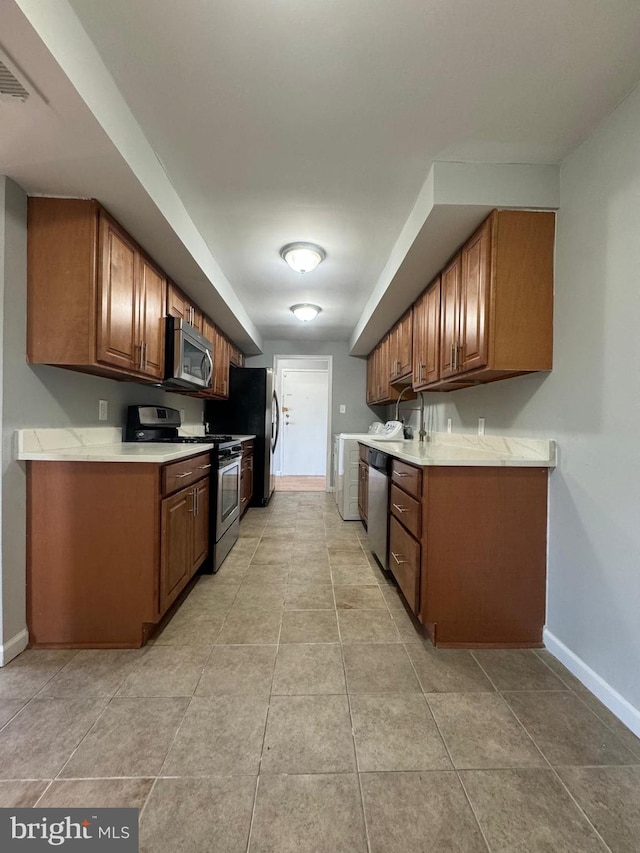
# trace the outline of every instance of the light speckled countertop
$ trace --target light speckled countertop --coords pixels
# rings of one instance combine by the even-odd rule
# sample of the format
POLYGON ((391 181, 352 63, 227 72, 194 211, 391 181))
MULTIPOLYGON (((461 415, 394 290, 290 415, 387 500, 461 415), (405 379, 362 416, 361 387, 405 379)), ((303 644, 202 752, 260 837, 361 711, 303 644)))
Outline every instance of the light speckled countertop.
MULTIPOLYGON (((149 443, 122 442, 122 432, 121 428, 97 427, 98 428, 34 429, 20 430, 16 432, 16 458, 20 460, 33 461, 68 461, 146 463, 161 464, 187 458, 214 449, 214 443, 185 444, 149 443)), ((234 440, 241 441, 255 438, 250 435, 233 435, 234 440)), ((188 435, 203 434, 186 428, 183 434, 188 435)))
POLYGON ((531 439, 518 437, 480 436, 445 433, 433 433, 430 441, 420 442, 416 440, 386 441, 376 440, 371 437, 357 437, 361 443, 389 454, 397 458, 418 466, 548 467, 553 468, 556 464, 556 442, 552 440, 531 439))

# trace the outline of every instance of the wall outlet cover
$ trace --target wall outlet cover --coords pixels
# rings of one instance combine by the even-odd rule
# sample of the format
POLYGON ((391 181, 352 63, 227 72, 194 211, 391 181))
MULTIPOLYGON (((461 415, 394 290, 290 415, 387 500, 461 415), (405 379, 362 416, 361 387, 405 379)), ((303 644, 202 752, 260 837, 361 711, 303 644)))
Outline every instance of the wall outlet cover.
POLYGON ((108 402, 105 400, 99 400, 99 404, 98 417, 100 421, 106 421, 108 418, 108 402))
POLYGON ((478 418, 478 435, 481 436, 485 434, 485 420, 487 420, 483 417, 478 418))
POLYGON ((340 415, 341 414, 345 414, 346 412, 346 405, 342 404, 341 404, 339 408, 340 415))

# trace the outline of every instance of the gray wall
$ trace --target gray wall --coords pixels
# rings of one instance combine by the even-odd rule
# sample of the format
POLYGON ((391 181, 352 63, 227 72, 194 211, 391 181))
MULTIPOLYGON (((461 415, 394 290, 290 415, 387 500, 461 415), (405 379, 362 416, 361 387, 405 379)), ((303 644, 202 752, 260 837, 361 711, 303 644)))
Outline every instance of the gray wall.
POLYGON ((341 341, 272 341, 264 341, 264 351, 262 355, 249 358, 246 363, 248 367, 273 367, 274 355, 333 355, 331 433, 348 432, 366 432, 369 425, 376 417, 376 413, 366 405, 365 399, 366 387, 366 360, 349 356, 348 343, 341 341), (346 405, 346 414, 340 414, 339 408, 340 404, 346 405))
POLYGON ((26 466, 14 459, 14 430, 26 427, 100 426, 98 419, 98 399, 106 399, 110 405, 107 425, 122 426, 127 405, 138 402, 161 403, 185 410, 186 421, 201 423, 203 406, 201 400, 164 392, 158 388, 94 377, 54 367, 27 365, 26 360, 26 195, 15 183, 0 175, 0 289, 2 372, 2 391, 0 398, 2 417, 2 562, 0 576, 2 595, 1 630, 0 639, 4 645, 25 627, 25 510, 26 466))
POLYGON ((554 371, 435 396, 439 430, 453 417, 455 432, 476 432, 478 417, 485 416, 487 433, 556 438, 559 444, 559 466, 550 477, 550 506, 547 628, 564 645, 583 676, 590 673, 606 682, 616 703, 615 691, 632 706, 626 719, 640 729, 640 681, 640 455, 637 450, 640 427, 640 373, 635 356, 640 316, 640 90, 636 90, 561 166, 561 205, 558 216, 556 250, 554 371))

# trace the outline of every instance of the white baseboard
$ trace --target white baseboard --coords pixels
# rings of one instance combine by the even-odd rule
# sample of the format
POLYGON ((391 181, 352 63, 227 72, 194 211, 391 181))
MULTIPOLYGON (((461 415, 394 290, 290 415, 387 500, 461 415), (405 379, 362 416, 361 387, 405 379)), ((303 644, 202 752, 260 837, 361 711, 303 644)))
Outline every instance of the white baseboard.
POLYGON ((593 670, 551 632, 545 628, 543 634, 543 638, 546 648, 583 684, 617 717, 640 738, 640 710, 636 708, 593 670))
POLYGON ((4 644, 0 645, 0 667, 3 667, 24 650, 28 644, 28 630, 25 628, 4 644))

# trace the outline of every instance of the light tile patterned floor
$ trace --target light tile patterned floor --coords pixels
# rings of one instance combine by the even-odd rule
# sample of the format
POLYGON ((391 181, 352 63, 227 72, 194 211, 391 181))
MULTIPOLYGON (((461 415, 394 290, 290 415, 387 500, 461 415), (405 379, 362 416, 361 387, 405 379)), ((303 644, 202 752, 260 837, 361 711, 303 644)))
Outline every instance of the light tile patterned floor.
POLYGON ((640 742, 546 651, 438 651, 422 639, 395 586, 372 561, 360 523, 340 520, 330 494, 276 492, 268 509, 251 509, 241 525, 241 538, 218 574, 201 578, 156 641, 138 651, 26 651, 0 674, 0 806, 135 806, 141 808, 141 850, 204 853, 513 853, 637 852, 640 848, 640 742))

